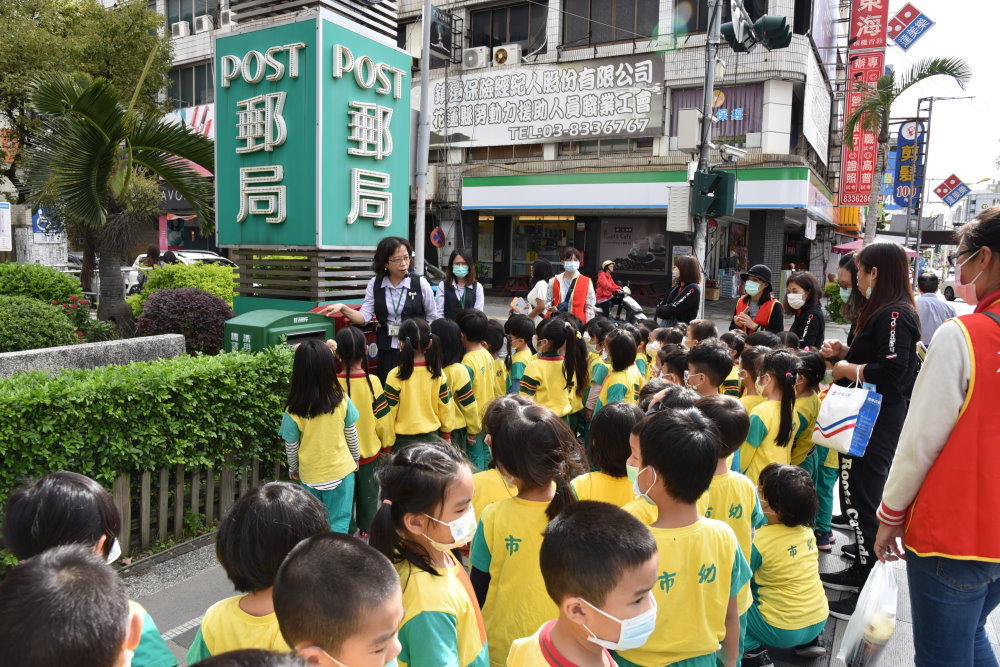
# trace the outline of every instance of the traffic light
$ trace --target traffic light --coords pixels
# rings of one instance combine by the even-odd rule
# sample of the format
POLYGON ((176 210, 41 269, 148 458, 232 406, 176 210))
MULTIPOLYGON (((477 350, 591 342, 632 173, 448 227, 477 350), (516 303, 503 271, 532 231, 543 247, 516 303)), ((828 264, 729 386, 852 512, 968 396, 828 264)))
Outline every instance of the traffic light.
POLYGON ((735 210, 736 174, 731 172, 715 171, 709 171, 708 173, 696 172, 694 176, 691 203, 691 214, 717 217, 733 215, 735 210))
POLYGON ((751 28, 751 24, 741 16, 737 16, 734 21, 721 24, 721 33, 734 52, 741 53, 749 52, 752 47, 757 43, 751 28))
POLYGON ((754 21, 754 30, 763 45, 770 50, 785 48, 790 45, 792 37, 792 31, 787 24, 787 19, 783 16, 765 15, 754 21))

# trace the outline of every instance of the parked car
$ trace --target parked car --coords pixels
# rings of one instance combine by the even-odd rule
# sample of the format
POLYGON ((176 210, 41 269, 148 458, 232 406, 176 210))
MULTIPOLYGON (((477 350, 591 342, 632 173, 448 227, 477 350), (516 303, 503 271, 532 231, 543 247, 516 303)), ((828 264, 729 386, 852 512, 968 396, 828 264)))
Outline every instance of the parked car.
MULTIPOLYGON (((181 250, 172 252, 180 262, 186 264, 220 264, 238 269, 237 265, 227 258, 221 256, 214 252, 202 250, 181 250)), ((138 255, 125 276, 125 283, 126 293, 131 293, 133 286, 137 285, 140 267, 145 259, 146 253, 138 255)))

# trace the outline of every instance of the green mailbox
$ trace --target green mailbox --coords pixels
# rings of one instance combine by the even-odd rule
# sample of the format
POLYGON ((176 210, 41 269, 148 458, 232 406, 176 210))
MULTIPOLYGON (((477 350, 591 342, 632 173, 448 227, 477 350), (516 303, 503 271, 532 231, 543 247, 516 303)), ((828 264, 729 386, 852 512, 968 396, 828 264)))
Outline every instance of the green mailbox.
POLYGON ((225 324, 226 352, 244 350, 253 352, 281 344, 283 336, 289 345, 313 338, 326 340, 334 337, 334 321, 329 317, 313 313, 266 309, 249 312, 230 319, 225 324))

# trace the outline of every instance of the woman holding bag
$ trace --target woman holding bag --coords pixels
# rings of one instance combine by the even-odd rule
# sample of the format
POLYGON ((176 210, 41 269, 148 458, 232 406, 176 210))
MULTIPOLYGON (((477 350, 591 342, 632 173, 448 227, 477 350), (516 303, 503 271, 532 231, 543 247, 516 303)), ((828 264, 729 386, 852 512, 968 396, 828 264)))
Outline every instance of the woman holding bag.
POLYGON ((840 477, 844 500, 843 512, 849 519, 857 541, 858 557, 848 569, 838 572, 820 574, 827 588, 854 593, 841 600, 830 603, 830 614, 838 618, 848 619, 856 606, 859 592, 876 560, 872 550, 878 525, 876 514, 907 410, 907 401, 915 379, 916 361, 915 346, 920 337, 919 321, 909 282, 908 262, 903 247, 892 243, 874 243, 863 248, 855 258, 858 271, 857 287, 865 298, 865 303, 858 314, 854 338, 850 348, 837 340, 824 341, 821 355, 833 362, 833 377, 837 383, 845 386, 858 382, 872 384, 882 397, 881 408, 863 457, 842 456, 840 477))
POLYGON ((976 308, 974 313, 946 321, 937 331, 919 377, 878 513, 880 524, 873 552, 880 560, 906 559, 913 623, 916 665, 997 665, 984 625, 987 618, 1000 601, 1000 539, 995 509, 1000 499, 1000 415, 995 406, 1000 387, 997 358, 1000 351, 1000 208, 994 206, 963 227, 956 262, 957 294, 976 308))

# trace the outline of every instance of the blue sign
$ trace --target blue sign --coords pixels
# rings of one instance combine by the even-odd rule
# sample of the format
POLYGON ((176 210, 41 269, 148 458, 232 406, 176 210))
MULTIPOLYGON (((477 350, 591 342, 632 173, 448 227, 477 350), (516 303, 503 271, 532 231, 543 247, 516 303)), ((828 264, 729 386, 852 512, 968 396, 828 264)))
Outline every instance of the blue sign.
POLYGON ((921 12, 903 31, 894 38, 894 43, 906 52, 912 45, 935 24, 921 12))
POLYGON ((892 196, 897 206, 904 208, 912 208, 919 200, 918 195, 922 188, 923 168, 924 124, 912 121, 901 125, 898 132, 896 163, 892 169, 894 180, 892 188, 892 196))
POLYGON ((947 205, 951 207, 958 203, 963 198, 971 192, 970 188, 963 183, 953 189, 946 195, 942 198, 947 205))
POLYGON ((48 216, 41 206, 32 216, 32 228, 35 243, 56 243, 65 241, 65 229, 61 221, 56 220, 48 216))
POLYGON ((903 207, 895 203, 894 194, 894 183, 898 152, 896 149, 891 149, 887 156, 887 167, 883 177, 883 181, 881 194, 884 210, 890 211, 903 209, 903 207))

